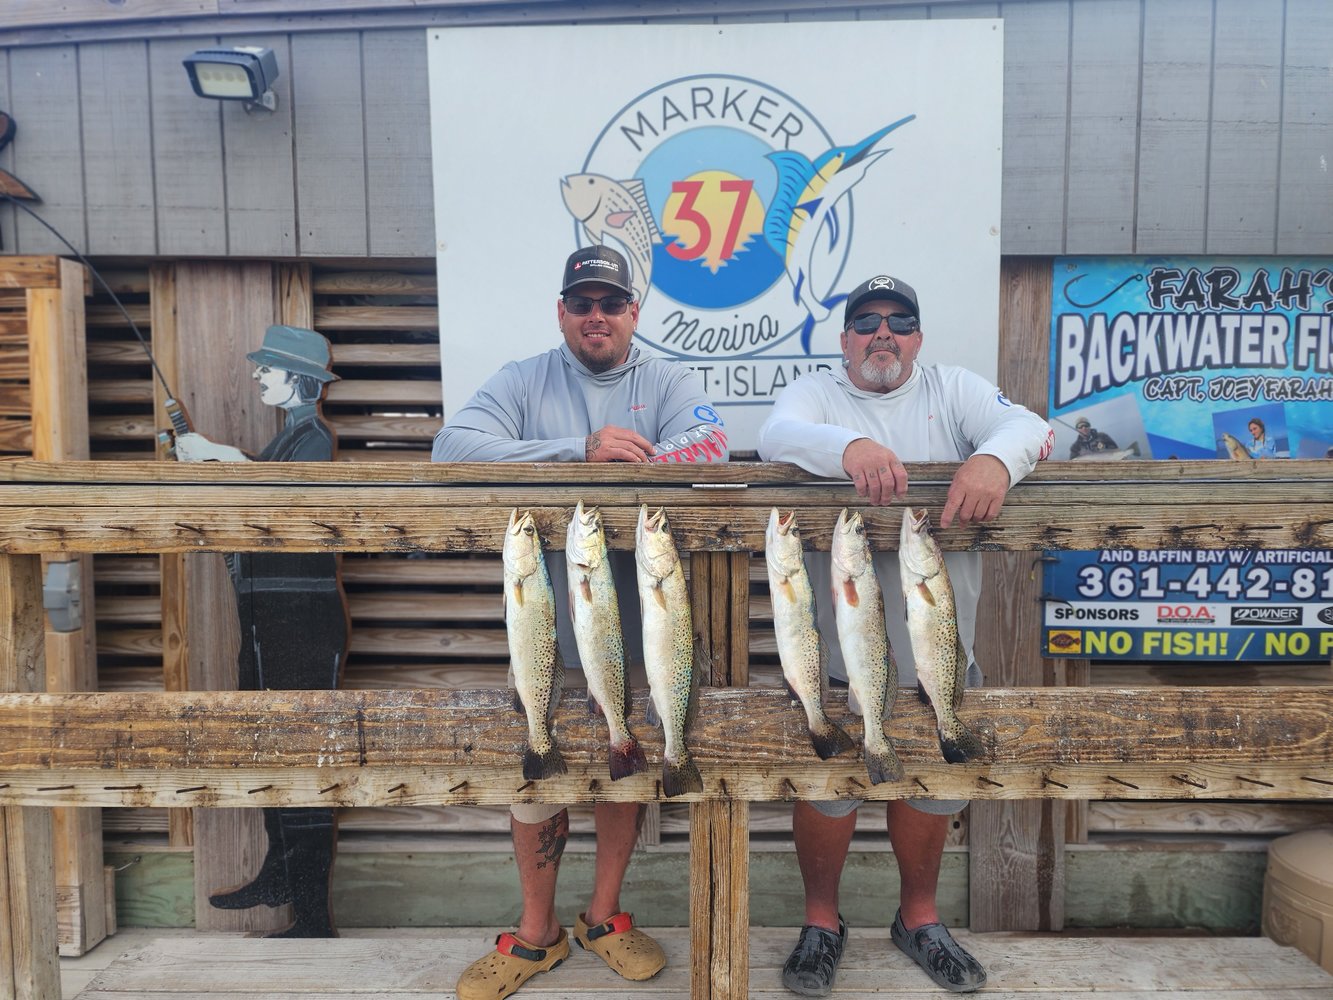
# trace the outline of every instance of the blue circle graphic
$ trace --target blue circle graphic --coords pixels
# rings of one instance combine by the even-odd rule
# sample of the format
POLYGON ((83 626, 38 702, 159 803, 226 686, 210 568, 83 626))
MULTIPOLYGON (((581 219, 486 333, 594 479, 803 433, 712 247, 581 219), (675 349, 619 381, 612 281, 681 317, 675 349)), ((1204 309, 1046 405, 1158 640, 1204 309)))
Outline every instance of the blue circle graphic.
MULTIPOLYGON (((726 127, 702 127, 672 137, 655 148, 641 164, 639 173, 651 211, 660 224, 674 181, 683 180, 703 170, 717 170, 754 183, 754 192, 763 206, 769 206, 776 188, 777 172, 767 155, 772 148, 757 137, 726 127)), ((715 274, 700 259, 680 260, 667 252, 673 238, 663 234, 664 243, 654 245, 653 287, 679 303, 698 308, 716 309, 735 307, 759 297, 784 275, 784 262, 764 240, 762 232, 754 234, 715 274)))

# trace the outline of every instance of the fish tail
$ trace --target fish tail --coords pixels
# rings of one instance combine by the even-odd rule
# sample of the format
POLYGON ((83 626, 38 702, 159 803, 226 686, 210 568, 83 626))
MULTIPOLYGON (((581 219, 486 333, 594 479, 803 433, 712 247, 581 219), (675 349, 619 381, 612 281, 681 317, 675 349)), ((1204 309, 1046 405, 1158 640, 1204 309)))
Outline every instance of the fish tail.
POLYGON ((943 729, 939 730, 940 745, 945 760, 949 763, 961 763, 983 759, 988 753, 979 739, 959 720, 955 726, 951 726, 947 732, 943 729))
POLYGON ((839 726, 830 719, 824 718, 808 729, 813 748, 821 760, 826 760, 846 751, 854 748, 855 744, 851 737, 839 726))
POLYGON ((686 751, 678 761, 664 760, 662 781, 663 793, 666 797, 672 797, 691 792, 703 792, 703 784, 701 774, 691 756, 686 751))
POLYGON ((901 762, 890 743, 882 749, 865 748, 865 764, 872 785, 893 781, 901 780, 904 773, 901 762))
POLYGON ((523 775, 526 780, 539 780, 567 773, 567 765, 558 747, 553 742, 545 753, 539 753, 529 745, 525 750, 523 761, 523 775))
POLYGON ((631 735, 621 743, 611 745, 609 752, 609 766, 611 778, 615 781, 643 771, 647 765, 644 753, 636 738, 631 735))

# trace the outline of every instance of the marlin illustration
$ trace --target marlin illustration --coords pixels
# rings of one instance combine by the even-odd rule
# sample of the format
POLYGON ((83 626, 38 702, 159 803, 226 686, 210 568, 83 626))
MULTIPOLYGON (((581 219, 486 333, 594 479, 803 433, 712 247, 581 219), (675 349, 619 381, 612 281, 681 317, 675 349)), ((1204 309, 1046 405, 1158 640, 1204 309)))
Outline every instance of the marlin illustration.
POLYGON ((595 244, 620 244, 626 249, 634 271, 632 282, 637 300, 642 303, 651 285, 653 245, 663 241, 648 204, 642 180, 636 178, 620 181, 598 174, 585 173, 567 176, 562 181, 562 196, 567 209, 581 224, 589 240, 595 244))
POLYGON ((793 299, 805 307, 807 314, 801 333, 802 348, 808 355, 813 327, 828 316, 832 308, 846 296, 839 295, 823 300, 812 286, 812 272, 829 259, 839 240, 840 228, 836 208, 838 203, 864 176, 869 167, 889 150, 872 151, 872 147, 889 133, 914 119, 916 115, 909 115, 868 136, 855 145, 831 147, 813 162, 799 152, 784 150, 767 154, 778 170, 777 191, 766 214, 763 230, 766 241, 783 259, 786 272, 793 284, 793 299), (817 237, 828 228, 828 248, 821 252, 817 237))

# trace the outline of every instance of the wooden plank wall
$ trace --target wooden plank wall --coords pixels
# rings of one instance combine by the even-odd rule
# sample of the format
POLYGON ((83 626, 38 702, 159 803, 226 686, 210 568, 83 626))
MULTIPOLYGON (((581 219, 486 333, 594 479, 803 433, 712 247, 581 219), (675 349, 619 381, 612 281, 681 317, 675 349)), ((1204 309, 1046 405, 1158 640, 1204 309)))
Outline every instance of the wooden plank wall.
MULTIPOLYGON (((449 25, 631 22, 668 23, 1000 17, 1006 22, 1002 247, 1004 254, 1121 253, 1324 254, 1333 242, 1333 181, 1324 163, 1333 133, 1333 93, 1324 41, 1333 33, 1333 6, 1321 0, 1008 0, 985 3, 832 2, 816 8, 783 0, 715 0, 644 17, 645 4, 622 0, 596 4, 519 3, 398 5, 391 13, 366 0, 321 13, 276 13, 272 6, 229 7, 230 17, 192 18, 184 7, 163 8, 162 20, 128 22, 120 5, 0 19, 0 103, 21 125, 18 139, 0 159, 42 194, 42 214, 84 252, 102 254, 351 258, 424 257, 434 254, 425 27, 449 25), (271 46, 280 63, 275 114, 248 114, 234 103, 202 101, 191 93, 179 60, 194 49, 220 43, 271 46)), ((0 206, 0 231, 7 249, 30 253, 65 252, 57 240, 31 219, 0 206)))
MULTIPOLYGON (((433 261, 395 267, 315 266, 308 285, 314 326, 331 338, 339 381, 333 385, 325 411, 339 432, 341 460, 425 460, 440 419, 438 324, 433 261)), ((389 555, 347 555, 342 568, 354 621, 347 687, 472 687, 502 683, 507 658, 498 561, 492 556, 406 558, 389 555)), ((1079 816, 1070 839, 1078 850, 1135 851, 1146 837, 1176 839, 1184 850, 1211 851, 1238 838, 1267 838, 1333 819, 1333 808, 1326 804, 1188 803, 987 803, 961 815, 950 840, 953 848, 968 845, 971 825, 982 823, 989 849, 971 859, 994 876, 983 897, 973 896, 973 920, 1016 906, 1035 906, 1030 922, 1043 927, 1090 920, 1082 906, 1062 915, 1061 858, 1051 854, 1053 836, 1038 837, 1034 831, 1060 829, 1059 811, 1070 808, 1079 816)), ((92 453, 97 457, 148 457, 153 451, 152 387, 146 358, 120 315, 102 298, 93 299, 88 314, 92 453)), ((159 568, 155 558, 98 556, 96 576, 102 689, 115 691, 161 687, 163 669, 159 568)), ((348 810, 342 818, 343 841, 389 852, 421 849, 425 835, 435 851, 507 851, 508 816, 503 807, 348 810)), ((1038 343, 1020 332, 1047 324, 1049 260, 1019 260, 1004 262, 1006 386, 1019 398, 1040 405, 1045 361, 1038 343)), ((1095 665, 1089 679, 1096 685, 1131 686, 1210 683, 1330 683, 1329 667, 1253 666, 1221 673, 1192 666, 1175 667, 1095 665)), ((763 559, 748 559, 751 592, 750 683, 769 687, 781 684, 763 559)), ((142 269, 107 272, 146 337, 176 311, 164 298, 174 286, 142 269)), ((108 843, 117 849, 163 837, 168 826, 167 810, 108 810, 108 843)), ((750 812, 752 839, 757 850, 781 849, 790 839, 789 808, 779 803, 755 803, 750 812)), ((688 831, 688 806, 667 804, 648 831, 648 841, 678 851, 688 831)), ((857 851, 883 850, 882 817, 878 809, 864 809, 858 819, 857 851)), ((988 665, 1005 677, 1006 663, 1038 663, 1016 643, 988 665)), ((1016 588, 993 611, 1000 621, 1021 617, 1023 588, 1016 588)), ((995 557, 991 580, 1024 577, 1013 557, 995 557)), ((1059 682, 1068 665, 1051 660, 1044 677, 1011 677, 1011 683, 1059 682)), ((572 815, 575 838, 591 834, 591 810, 579 806, 572 815)), ((170 842, 188 848, 188 831, 170 842)), ((234 390, 243 397, 252 387, 238 382, 234 390)))

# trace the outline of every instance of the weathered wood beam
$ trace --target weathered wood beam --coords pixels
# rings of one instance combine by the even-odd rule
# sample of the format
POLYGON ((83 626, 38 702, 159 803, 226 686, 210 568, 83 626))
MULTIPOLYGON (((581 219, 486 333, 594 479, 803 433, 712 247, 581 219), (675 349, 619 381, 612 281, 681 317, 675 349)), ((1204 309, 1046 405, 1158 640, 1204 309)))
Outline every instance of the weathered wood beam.
MULTIPOLYGON (((565 778, 529 783, 518 777, 525 727, 503 690, 461 691, 208 692, 0 696, 0 804, 166 805, 485 804, 512 801, 658 800, 653 771, 612 784, 605 773, 605 733, 572 693, 557 714, 556 732, 572 771, 565 778)), ((913 795, 943 798, 1333 798, 1333 688, 1294 688, 982 689, 968 691, 961 714, 994 749, 992 762, 950 766, 940 760, 932 715, 912 698, 898 701, 890 728, 906 769, 904 780, 870 788, 857 755, 820 763, 809 746, 803 718, 782 690, 704 688, 691 741, 707 786, 699 799, 767 801, 850 796, 880 799, 913 795)), ((661 756, 660 735, 641 724, 638 729, 650 759, 661 756)), ((829 713, 856 731, 860 726, 838 698, 829 713)), ((647 698, 639 691, 631 714, 640 719, 647 698)))
MULTIPOLYGON (((510 507, 532 508, 548 547, 561 548, 569 512, 577 501, 602 506, 611 547, 630 547, 638 504, 668 507, 681 549, 739 552, 760 551, 769 507, 799 508, 807 545, 825 550, 840 507, 863 505, 848 483, 821 482, 789 466, 759 463, 712 467, 587 466, 582 464, 506 465, 506 484, 494 484, 494 465, 295 463, 210 464, 13 462, 0 465, 0 550, 37 553, 229 551, 251 549, 366 551, 498 551, 510 507)), ((1046 463, 1013 490, 999 518, 985 525, 955 526, 936 534, 944 548, 954 550, 1011 550, 1130 548, 1300 548, 1333 546, 1333 468, 1325 461, 1121 463, 1090 468, 1092 463, 1046 463)), ((953 464, 910 465, 912 503, 940 515, 953 464)), ((872 543, 882 550, 896 547, 901 510, 892 507, 865 510, 872 543)))

